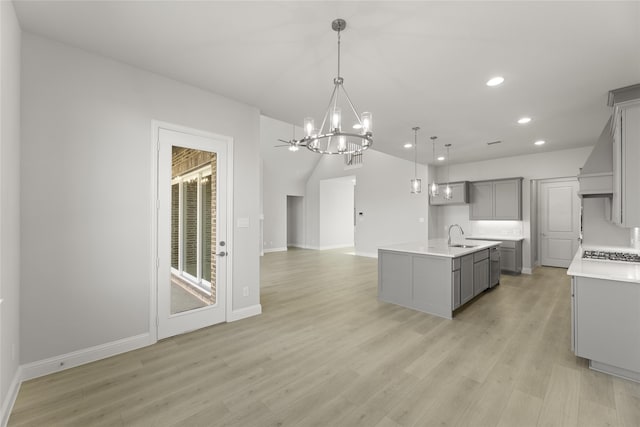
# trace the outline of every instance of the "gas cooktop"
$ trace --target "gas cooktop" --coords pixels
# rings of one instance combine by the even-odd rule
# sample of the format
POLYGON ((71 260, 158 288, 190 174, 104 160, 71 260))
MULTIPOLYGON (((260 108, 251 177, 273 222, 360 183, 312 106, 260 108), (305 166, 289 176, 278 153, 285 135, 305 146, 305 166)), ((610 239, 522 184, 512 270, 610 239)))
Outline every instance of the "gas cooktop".
POLYGON ((583 259, 601 260, 614 261, 620 261, 629 262, 640 263, 640 254, 635 253, 621 252, 617 252, 594 250, 584 250, 582 256, 583 259))

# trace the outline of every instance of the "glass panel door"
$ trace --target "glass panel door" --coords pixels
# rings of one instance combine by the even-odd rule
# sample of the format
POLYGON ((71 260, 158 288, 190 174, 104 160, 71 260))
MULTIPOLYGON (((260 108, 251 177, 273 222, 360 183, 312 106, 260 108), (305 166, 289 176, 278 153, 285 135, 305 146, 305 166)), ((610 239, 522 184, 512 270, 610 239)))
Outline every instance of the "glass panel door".
POLYGON ((223 256, 228 251, 224 241, 226 223, 225 219, 226 199, 225 176, 220 175, 226 171, 226 142, 159 128, 159 149, 158 172, 159 207, 167 206, 158 212, 158 251, 159 257, 158 282, 159 338, 172 335, 225 320, 224 293, 227 258, 223 256))

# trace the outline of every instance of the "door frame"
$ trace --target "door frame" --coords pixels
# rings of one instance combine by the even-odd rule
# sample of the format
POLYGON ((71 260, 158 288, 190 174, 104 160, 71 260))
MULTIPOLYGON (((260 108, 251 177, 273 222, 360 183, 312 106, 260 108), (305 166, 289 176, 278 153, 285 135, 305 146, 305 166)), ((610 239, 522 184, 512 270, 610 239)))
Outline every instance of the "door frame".
MULTIPOLYGON (((537 204, 536 208, 537 216, 536 222, 537 256, 537 260, 536 265, 541 267, 542 263, 542 199, 541 184, 546 183, 560 182, 572 180, 578 183, 577 176, 565 176, 561 177, 538 179, 536 180, 537 204)), ((581 230, 582 226, 582 216, 578 215, 578 229, 581 230)))
POLYGON ((233 214, 233 176, 234 152, 233 154, 234 141, 231 137, 167 122, 152 120, 151 125, 151 182, 150 205, 152 217, 150 226, 151 236, 150 266, 151 278, 149 297, 149 335, 154 338, 154 342, 158 342, 158 326, 159 322, 158 303, 158 275, 159 259, 157 255, 158 243, 159 199, 158 195, 159 149, 159 130, 164 129, 212 139, 225 140, 227 147, 227 202, 226 241, 228 250, 226 255, 227 263, 225 294, 225 322, 229 321, 233 305, 233 246, 234 239, 233 214))

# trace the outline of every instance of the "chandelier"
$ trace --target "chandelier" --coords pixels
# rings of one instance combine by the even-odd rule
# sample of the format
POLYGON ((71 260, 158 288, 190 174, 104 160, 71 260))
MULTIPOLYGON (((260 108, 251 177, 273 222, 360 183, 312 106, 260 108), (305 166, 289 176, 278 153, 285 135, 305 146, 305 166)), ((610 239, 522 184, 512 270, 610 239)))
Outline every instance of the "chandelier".
POLYGON ((335 19, 332 23, 332 29, 337 32, 338 53, 337 70, 337 76, 333 79, 334 87, 320 127, 316 128, 314 119, 310 117, 305 118, 303 126, 304 137, 299 140, 293 139, 287 141, 291 151, 296 151, 298 147, 303 146, 314 152, 322 154, 358 154, 367 149, 373 144, 372 123, 372 114, 368 112, 358 113, 344 87, 344 80, 340 74, 340 34, 346 27, 346 21, 342 19, 335 19), (343 131, 343 123, 351 127, 343 131))

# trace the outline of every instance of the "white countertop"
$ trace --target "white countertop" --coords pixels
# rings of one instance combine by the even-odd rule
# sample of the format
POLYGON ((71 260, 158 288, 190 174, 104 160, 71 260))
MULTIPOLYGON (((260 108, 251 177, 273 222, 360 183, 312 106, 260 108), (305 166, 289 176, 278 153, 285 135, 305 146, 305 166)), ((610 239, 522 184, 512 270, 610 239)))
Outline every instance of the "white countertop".
POLYGON ((436 256, 455 258, 485 249, 499 246, 500 242, 496 241, 470 240, 465 240, 453 239, 452 244, 464 244, 474 247, 464 248, 449 247, 446 239, 431 239, 427 241, 404 243, 381 246, 378 250, 388 250, 393 251, 414 253, 418 254, 436 256))
POLYGON ((567 274, 573 276, 586 277, 600 279, 640 283, 640 263, 636 263, 620 261, 614 261, 591 259, 582 259, 582 254, 583 250, 600 250, 626 252, 638 252, 628 248, 596 247, 587 247, 585 246, 577 251, 568 269, 567 274))
POLYGON ((469 239, 489 240, 512 241, 520 241, 524 240, 524 237, 520 236, 512 235, 472 235, 474 236, 469 236, 469 239))

